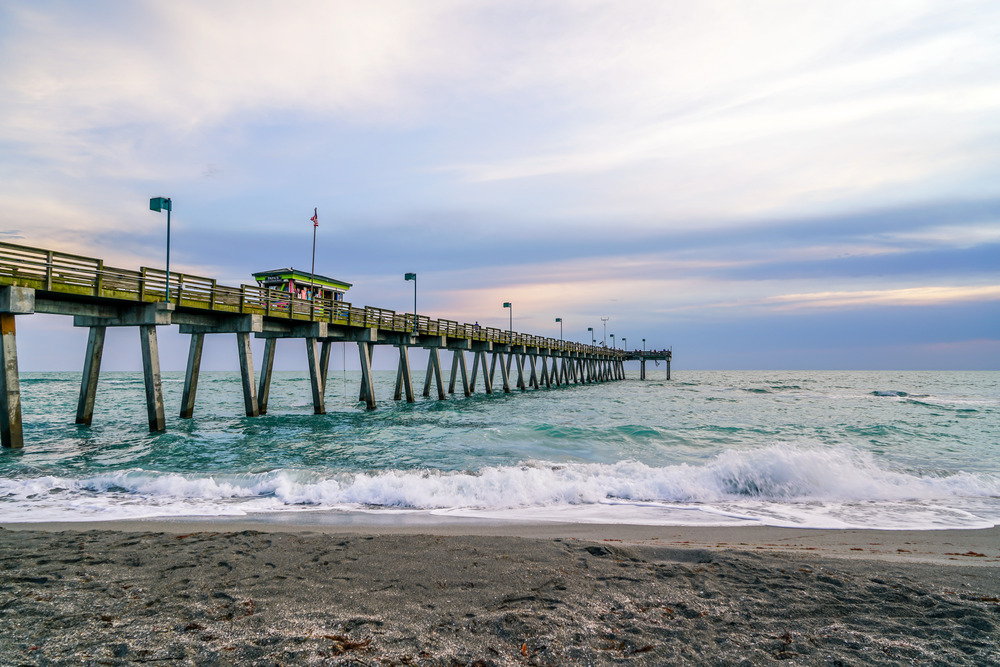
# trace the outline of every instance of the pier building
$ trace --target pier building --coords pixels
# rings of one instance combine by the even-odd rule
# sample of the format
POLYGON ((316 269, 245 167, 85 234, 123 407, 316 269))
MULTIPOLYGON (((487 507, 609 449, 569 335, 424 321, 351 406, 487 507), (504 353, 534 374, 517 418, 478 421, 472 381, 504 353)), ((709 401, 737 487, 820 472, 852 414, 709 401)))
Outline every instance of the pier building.
POLYGON ((335 301, 344 301, 344 296, 353 284, 324 276, 319 274, 307 273, 290 268, 284 268, 253 273, 253 276, 259 287, 295 294, 304 299, 325 299, 335 301))

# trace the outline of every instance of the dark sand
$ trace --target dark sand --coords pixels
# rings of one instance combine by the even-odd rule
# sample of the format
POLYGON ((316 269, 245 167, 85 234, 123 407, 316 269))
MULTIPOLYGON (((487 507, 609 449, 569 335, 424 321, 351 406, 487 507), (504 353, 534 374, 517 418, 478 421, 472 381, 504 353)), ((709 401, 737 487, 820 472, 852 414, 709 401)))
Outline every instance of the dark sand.
POLYGON ((0 531, 0 665, 252 664, 475 665, 837 664, 1000 665, 1000 531, 816 531, 757 528, 697 528, 461 523, 379 526, 186 521, 112 524, 8 526, 0 531))

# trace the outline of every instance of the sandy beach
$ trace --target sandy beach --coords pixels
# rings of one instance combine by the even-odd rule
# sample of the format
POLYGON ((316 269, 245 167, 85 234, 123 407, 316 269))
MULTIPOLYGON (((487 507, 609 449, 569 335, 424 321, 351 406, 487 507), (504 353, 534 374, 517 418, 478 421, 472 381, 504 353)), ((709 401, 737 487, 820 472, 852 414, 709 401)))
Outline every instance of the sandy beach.
POLYGON ((6 524, 0 531, 0 665, 127 664, 266 665, 311 664, 393 665, 730 664, 1000 664, 1000 531, 844 531, 765 528, 696 528, 469 522, 410 522, 277 520, 267 517, 234 521, 146 521, 91 524, 6 524))

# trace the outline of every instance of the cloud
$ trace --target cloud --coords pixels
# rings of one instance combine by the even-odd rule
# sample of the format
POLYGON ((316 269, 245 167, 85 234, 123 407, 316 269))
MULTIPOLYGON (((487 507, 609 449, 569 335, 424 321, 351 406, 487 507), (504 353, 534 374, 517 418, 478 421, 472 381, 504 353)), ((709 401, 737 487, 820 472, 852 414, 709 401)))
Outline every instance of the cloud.
POLYGON ((544 33, 544 48, 525 57, 523 48, 510 50, 532 62, 513 79, 542 109, 573 107, 527 147, 512 143, 509 158, 497 150, 490 159, 449 165, 454 174, 470 182, 541 181, 555 193, 575 182, 580 204, 572 213, 583 219, 615 213, 659 226, 696 218, 700 224, 723 224, 764 214, 796 214, 822 206, 839 211, 877 195, 897 201, 928 195, 927 187, 974 196, 995 192, 995 182, 973 174, 994 164, 1000 138, 993 120, 1000 109, 1000 89, 991 71, 1000 53, 988 27, 995 8, 966 4, 942 22, 938 6, 909 3, 849 3, 836 7, 777 3, 764 8, 743 3, 700 3, 687 11, 663 2, 660 11, 627 3, 569 19, 569 29, 544 33), (614 39, 619 29, 629 40, 614 39), (975 147, 986 136, 985 150, 975 147))
POLYGON ((361 121, 378 109, 396 109, 412 100, 404 95, 409 78, 445 64, 438 49, 420 46, 428 37, 444 3, 429 11, 405 2, 381 3, 377 6, 346 2, 297 2, 292 6, 271 2, 218 2, 208 4, 182 0, 168 3, 138 3, 132 7, 112 4, 94 18, 77 12, 74 22, 49 7, 20 5, 11 11, 20 28, 4 47, 16 62, 3 78, 4 87, 31 109, 45 111, 37 121, 69 121, 75 130, 151 120, 176 129, 217 122, 240 110, 292 110, 306 114, 339 109, 361 121))
POLYGON ((28 0, 0 3, 0 202, 4 240, 79 252, 125 267, 162 264, 163 219, 145 209, 149 195, 175 198, 172 267, 236 284, 263 266, 307 264, 312 206, 321 209, 320 256, 327 272, 357 283, 351 295, 375 305, 410 304, 401 272, 419 271, 428 308, 453 319, 496 317, 497 303, 513 299, 524 322, 547 328, 556 315, 579 322, 598 317, 724 322, 755 314, 838 313, 895 303, 907 310, 995 300, 995 251, 1000 239, 1000 82, 997 78, 999 6, 992 2, 913 0, 748 3, 739 1, 562 0, 467 3, 456 1, 153 2, 28 0))
POLYGON ((971 224, 935 225, 923 228, 885 232, 874 235, 870 238, 878 241, 922 247, 948 247, 969 248, 986 244, 1000 244, 1000 220, 971 224))
POLYGON ((926 306, 948 304, 959 302, 994 301, 1000 300, 1000 285, 980 285, 976 286, 928 286, 898 289, 878 290, 836 291, 778 295, 766 299, 764 303, 776 305, 780 308, 847 308, 881 306, 926 306))

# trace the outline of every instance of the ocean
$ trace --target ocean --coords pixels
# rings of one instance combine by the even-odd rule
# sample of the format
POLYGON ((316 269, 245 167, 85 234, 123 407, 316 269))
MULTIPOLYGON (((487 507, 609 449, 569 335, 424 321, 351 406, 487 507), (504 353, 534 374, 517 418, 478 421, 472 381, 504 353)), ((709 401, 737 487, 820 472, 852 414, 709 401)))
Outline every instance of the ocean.
POLYGON ((286 516, 306 512, 399 520, 431 516, 436 522, 462 518, 654 525, 764 525, 818 528, 934 529, 991 527, 1000 523, 1000 372, 843 372, 779 371, 699 372, 674 369, 672 381, 651 364, 646 382, 630 369, 627 381, 486 396, 481 385, 471 398, 419 399, 414 405, 391 401, 395 372, 375 373, 378 410, 369 413, 358 401, 359 373, 330 370, 326 415, 313 415, 308 377, 303 373, 275 373, 266 416, 244 418, 239 373, 202 372, 194 420, 177 419, 184 373, 163 373, 163 385, 168 415, 167 433, 148 433, 141 373, 103 373, 92 427, 73 425, 80 373, 24 373, 21 378, 25 449, 0 451, 0 522, 91 521, 161 517, 286 516))

